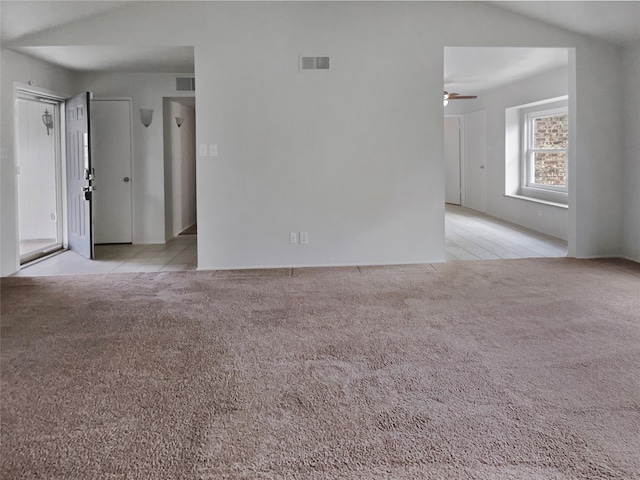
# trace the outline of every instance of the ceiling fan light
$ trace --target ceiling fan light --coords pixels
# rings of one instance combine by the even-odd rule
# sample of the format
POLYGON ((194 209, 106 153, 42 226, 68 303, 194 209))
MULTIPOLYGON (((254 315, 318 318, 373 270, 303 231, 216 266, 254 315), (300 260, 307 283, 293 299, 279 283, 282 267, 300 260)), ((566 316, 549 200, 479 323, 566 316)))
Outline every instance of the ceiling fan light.
POLYGON ((443 105, 446 107, 448 105, 449 101, 445 98, 443 101, 443 105))

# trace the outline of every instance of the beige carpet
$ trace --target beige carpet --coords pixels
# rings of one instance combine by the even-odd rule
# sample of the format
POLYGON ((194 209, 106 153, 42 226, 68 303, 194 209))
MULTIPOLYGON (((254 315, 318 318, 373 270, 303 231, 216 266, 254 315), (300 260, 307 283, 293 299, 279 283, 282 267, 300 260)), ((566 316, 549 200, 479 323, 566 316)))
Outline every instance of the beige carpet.
POLYGON ((616 479, 640 479, 640 266, 627 261, 534 260, 447 263, 431 266, 219 272, 179 272, 72 277, 2 279, 1 410, 2 432, 0 479, 616 479))

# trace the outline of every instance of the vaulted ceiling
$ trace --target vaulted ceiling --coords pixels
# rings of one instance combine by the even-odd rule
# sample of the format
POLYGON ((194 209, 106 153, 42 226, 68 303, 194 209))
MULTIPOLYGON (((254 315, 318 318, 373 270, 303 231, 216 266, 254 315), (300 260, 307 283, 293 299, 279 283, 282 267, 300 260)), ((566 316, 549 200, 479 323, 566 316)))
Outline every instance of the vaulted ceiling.
MULTIPOLYGON (((28 45, 21 45, 22 40, 34 34, 130 7, 131 1, 4 1, 0 2, 1 40, 4 47, 74 70, 93 71, 194 72, 193 49, 189 47, 161 46, 146 47, 118 46, 67 46, 63 47, 28 45)), ((487 1, 483 3, 492 7, 506 10, 575 32, 600 39, 621 47, 640 44, 640 1, 570 1, 566 2, 534 1, 487 1)), ((501 81, 526 75, 525 69, 553 68, 567 61, 557 49, 522 49, 516 53, 513 49, 458 49, 449 50, 445 72, 445 82, 452 90, 469 88, 480 90, 489 87, 491 72, 501 72, 501 81), (516 60, 526 58, 526 62, 516 60)))
POLYGON ((510 10, 521 15, 578 33, 608 41, 619 46, 640 45, 640 0, 628 0, 626 1, 492 1, 484 2, 499 8, 510 10))

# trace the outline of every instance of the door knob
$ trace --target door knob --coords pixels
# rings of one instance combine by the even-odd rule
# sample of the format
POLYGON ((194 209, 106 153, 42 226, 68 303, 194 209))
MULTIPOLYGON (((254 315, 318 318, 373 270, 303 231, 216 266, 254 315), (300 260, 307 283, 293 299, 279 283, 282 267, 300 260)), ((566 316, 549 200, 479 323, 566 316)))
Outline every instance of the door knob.
POLYGON ((124 179, 123 179, 125 183, 129 182, 130 180, 130 178, 128 177, 124 177, 124 179))

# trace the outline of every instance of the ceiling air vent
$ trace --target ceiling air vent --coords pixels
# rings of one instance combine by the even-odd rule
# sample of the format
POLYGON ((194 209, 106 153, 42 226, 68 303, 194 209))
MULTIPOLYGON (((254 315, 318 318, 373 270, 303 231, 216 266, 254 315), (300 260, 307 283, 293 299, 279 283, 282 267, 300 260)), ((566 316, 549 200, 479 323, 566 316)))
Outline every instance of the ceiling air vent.
POLYGON ((176 80, 176 91, 195 91, 195 77, 177 77, 176 80))
POLYGON ((329 70, 330 66, 329 57, 327 56, 300 56, 300 71, 321 70, 329 70))

